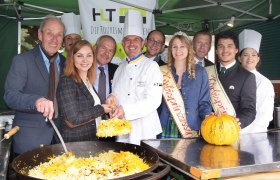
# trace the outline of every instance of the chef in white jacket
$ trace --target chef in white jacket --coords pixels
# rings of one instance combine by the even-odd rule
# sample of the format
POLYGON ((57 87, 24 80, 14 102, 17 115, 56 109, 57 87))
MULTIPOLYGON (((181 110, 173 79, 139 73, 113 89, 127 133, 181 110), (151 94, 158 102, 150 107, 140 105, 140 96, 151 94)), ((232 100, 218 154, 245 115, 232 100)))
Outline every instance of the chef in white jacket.
POLYGON ((124 37, 122 41, 122 44, 127 55, 126 59, 119 66, 114 75, 112 86, 112 94, 108 97, 107 102, 110 103, 115 102, 117 106, 116 110, 110 115, 113 116, 129 120, 132 124, 132 129, 131 133, 125 136, 116 137, 118 142, 125 142, 139 145, 142 139, 156 139, 156 135, 162 132, 162 130, 157 110, 161 103, 162 95, 162 88, 163 76, 157 63, 144 56, 141 51, 144 46, 143 23, 141 14, 139 11, 129 10, 125 16, 124 33, 124 37))
POLYGON ((257 97, 256 102, 256 111, 257 111, 255 119, 250 125, 240 131, 241 134, 250 133, 262 132, 266 132, 269 125, 269 122, 273 119, 274 99, 275 94, 273 86, 270 80, 257 71, 256 67, 257 68, 260 61, 259 51, 262 35, 256 31, 248 29, 244 29, 239 35, 239 60, 244 68, 251 72, 255 74, 256 78, 257 89, 256 96, 257 97))

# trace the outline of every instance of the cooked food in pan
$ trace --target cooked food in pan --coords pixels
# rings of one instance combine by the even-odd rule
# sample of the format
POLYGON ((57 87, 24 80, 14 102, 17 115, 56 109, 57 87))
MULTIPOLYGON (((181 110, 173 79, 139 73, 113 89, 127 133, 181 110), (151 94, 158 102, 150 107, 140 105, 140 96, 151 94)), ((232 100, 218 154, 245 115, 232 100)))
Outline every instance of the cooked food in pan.
POLYGON ((124 151, 116 152, 110 150, 110 151, 102 153, 96 156, 87 158, 81 157, 75 157, 71 152, 67 154, 63 154, 55 157, 51 157, 49 162, 44 162, 30 170, 28 175, 36 178, 45 179, 65 179, 69 180, 74 179, 108 179, 117 178, 141 172, 150 168, 139 156, 132 153, 128 151, 124 151))

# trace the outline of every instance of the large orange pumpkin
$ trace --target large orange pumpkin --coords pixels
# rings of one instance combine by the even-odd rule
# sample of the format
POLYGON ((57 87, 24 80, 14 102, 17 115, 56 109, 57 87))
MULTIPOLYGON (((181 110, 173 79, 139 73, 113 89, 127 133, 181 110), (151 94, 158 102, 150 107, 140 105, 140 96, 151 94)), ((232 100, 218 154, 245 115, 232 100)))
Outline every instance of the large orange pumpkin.
POLYGON ((228 145, 233 144, 237 140, 239 133, 239 126, 236 119, 234 117, 227 114, 223 114, 219 115, 211 115, 205 118, 206 119, 202 122, 201 129, 201 134, 205 141, 211 144, 220 145, 228 145))
POLYGON ((202 166, 212 168, 222 168, 231 167, 239 165, 239 158, 238 151, 231 146, 219 146, 207 144, 203 146, 203 147, 200 154, 200 162, 202 166))

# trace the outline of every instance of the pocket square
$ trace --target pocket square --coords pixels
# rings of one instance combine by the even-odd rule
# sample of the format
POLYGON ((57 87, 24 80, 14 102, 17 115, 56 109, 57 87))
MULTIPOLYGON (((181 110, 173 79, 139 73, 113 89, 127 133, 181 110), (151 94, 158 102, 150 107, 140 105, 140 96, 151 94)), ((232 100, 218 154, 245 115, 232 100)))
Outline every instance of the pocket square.
POLYGON ((232 85, 228 87, 230 88, 229 89, 235 90, 234 89, 236 88, 232 85))

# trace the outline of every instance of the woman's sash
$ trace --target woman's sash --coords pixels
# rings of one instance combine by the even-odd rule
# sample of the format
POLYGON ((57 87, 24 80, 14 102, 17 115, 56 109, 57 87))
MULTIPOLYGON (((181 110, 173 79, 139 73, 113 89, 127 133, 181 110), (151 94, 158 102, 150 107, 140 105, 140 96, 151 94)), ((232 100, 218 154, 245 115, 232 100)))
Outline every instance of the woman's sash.
POLYGON ((198 132, 190 129, 187 122, 184 104, 183 97, 182 99, 181 93, 177 87, 176 83, 171 72, 167 66, 166 65, 160 67, 161 71, 163 74, 163 96, 169 110, 175 122, 180 133, 183 138, 198 137, 198 132))
POLYGON ((215 65, 213 65, 211 66, 205 67, 206 70, 208 75, 210 90, 210 100, 215 113, 218 113, 218 110, 221 114, 225 113, 228 114, 232 116, 236 116, 236 113, 234 108, 225 91, 220 81, 219 80, 217 70, 215 65))

